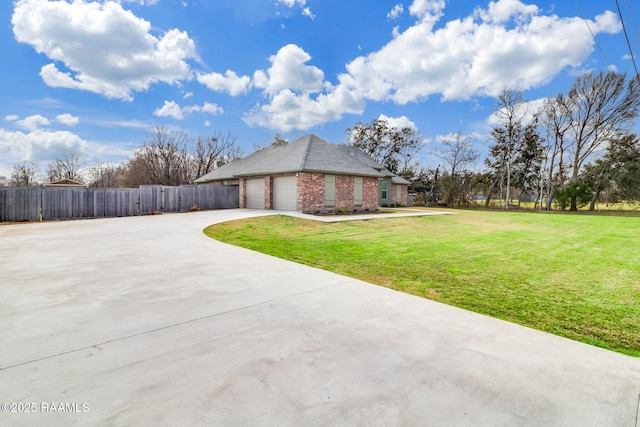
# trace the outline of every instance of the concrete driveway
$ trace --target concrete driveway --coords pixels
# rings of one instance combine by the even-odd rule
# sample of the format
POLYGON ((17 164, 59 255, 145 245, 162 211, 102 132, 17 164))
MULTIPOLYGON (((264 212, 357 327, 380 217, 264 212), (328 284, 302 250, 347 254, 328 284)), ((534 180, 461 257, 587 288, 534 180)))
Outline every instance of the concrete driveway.
POLYGON ((232 210, 186 214, 5 226, 0 227, 0 402, 0 425, 214 425, 299 426, 332 425, 391 426, 637 426, 640 389, 640 360, 323 271, 213 241, 201 233, 208 224, 273 212, 232 210))

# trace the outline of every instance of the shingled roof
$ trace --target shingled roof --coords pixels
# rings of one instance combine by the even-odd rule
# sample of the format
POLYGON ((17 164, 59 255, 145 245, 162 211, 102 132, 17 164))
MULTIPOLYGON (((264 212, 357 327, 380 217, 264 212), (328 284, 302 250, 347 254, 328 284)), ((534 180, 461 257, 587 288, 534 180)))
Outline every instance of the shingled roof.
POLYGON ((358 148, 344 145, 331 144, 311 134, 305 136, 286 146, 272 146, 258 151, 242 159, 233 161, 197 179, 195 183, 204 183, 214 181, 234 179, 242 177, 268 175, 299 172, 315 172, 361 176, 386 177, 390 176, 400 178, 378 164, 358 148))

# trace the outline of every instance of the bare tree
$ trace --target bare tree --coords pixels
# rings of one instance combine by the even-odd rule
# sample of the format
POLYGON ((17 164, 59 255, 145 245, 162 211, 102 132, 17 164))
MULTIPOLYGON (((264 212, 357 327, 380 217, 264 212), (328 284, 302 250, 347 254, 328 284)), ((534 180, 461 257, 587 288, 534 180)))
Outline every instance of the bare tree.
POLYGON ((38 166, 35 162, 23 161, 12 166, 11 170, 11 174, 9 184, 16 187, 25 186, 33 186, 38 184, 38 166))
POLYGON ((565 152, 567 149, 567 133, 570 129, 571 123, 567 108, 566 100, 563 94, 559 94, 556 98, 549 98, 545 100, 540 116, 542 125, 545 130, 545 143, 543 147, 545 162, 543 169, 546 174, 545 178, 540 180, 542 185, 540 192, 546 200, 545 210, 550 210, 553 196, 556 188, 563 188, 566 175, 565 158, 565 152))
POLYGON ((65 179, 79 182, 83 182, 83 178, 81 174, 82 167, 85 165, 81 154, 76 149, 69 149, 64 155, 62 159, 56 159, 48 164, 47 177, 50 182, 65 179))
MULTIPOLYGON (((211 136, 205 137, 199 135, 196 140, 193 156, 193 163, 194 167, 190 177, 194 180, 210 172, 214 169, 230 161, 241 157, 241 151, 237 145, 237 138, 229 132, 225 134, 218 131, 211 136)), ((279 133, 275 135, 279 138, 279 133)))
POLYGON ((461 130, 442 139, 442 148, 433 152, 433 154, 444 161, 449 167, 447 171, 448 178, 445 183, 446 187, 445 192, 447 195, 446 205, 450 207, 457 196, 461 186, 462 177, 466 176, 464 168, 476 162, 479 156, 478 151, 471 146, 475 138, 470 135, 465 136, 461 134, 461 130))
MULTIPOLYGON (((626 75, 610 71, 596 74, 590 73, 578 77, 570 90, 566 99, 566 112, 570 118, 570 126, 569 130, 571 141, 569 148, 572 155, 572 182, 577 182, 580 171, 584 163, 593 153, 605 149, 610 141, 629 131, 640 111, 640 83, 635 79, 626 80, 626 75)), ((572 197, 570 210, 577 210, 576 198, 572 197)))
POLYGON ((521 91, 509 89, 504 89, 500 94, 498 98, 498 109, 494 112, 494 116, 500 121, 500 125, 493 128, 491 135, 495 142, 492 151, 498 153, 501 160, 500 168, 504 168, 504 175, 506 179, 506 198, 505 209, 509 209, 511 196, 512 178, 513 166, 524 139, 523 119, 527 111, 526 103, 523 100, 521 91))
POLYGON ((122 171, 122 167, 120 166, 100 161, 97 161, 95 165, 88 169, 88 173, 90 185, 91 187, 106 188, 114 188, 118 187, 118 178, 122 171))
POLYGON ((136 150, 131 158, 124 168, 123 179, 125 185, 134 187, 145 184, 172 185, 191 184, 194 180, 229 161, 241 157, 241 152, 236 143, 236 138, 230 134, 215 133, 210 137, 199 136, 193 141, 185 131, 171 131, 163 127, 158 126, 147 132, 144 145, 136 150))

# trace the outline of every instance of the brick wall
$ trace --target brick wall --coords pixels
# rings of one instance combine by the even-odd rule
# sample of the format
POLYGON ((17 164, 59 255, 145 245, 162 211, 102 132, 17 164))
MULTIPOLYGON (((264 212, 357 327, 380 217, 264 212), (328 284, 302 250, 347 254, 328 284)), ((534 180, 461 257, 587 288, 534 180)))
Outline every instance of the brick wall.
POLYGON ((378 178, 372 177, 364 177, 363 180, 363 209, 375 210, 379 208, 378 200, 379 182, 378 178))
POLYGON ((336 175, 335 186, 336 184, 336 209, 354 209, 354 181, 353 176, 345 175, 336 175))
POLYGON ((313 173, 303 172, 298 174, 297 185, 297 206, 304 211, 311 211, 324 209, 324 187, 325 185, 324 174, 320 173, 313 173))
POLYGON ((374 177, 363 177, 363 201, 362 205, 354 205, 354 181, 353 176, 345 175, 335 175, 336 179, 336 206, 325 206, 325 174, 321 173, 306 173, 299 173, 297 183, 298 187, 297 202, 298 209, 305 211, 330 210, 343 208, 361 210, 367 209, 375 211, 378 207, 378 179, 374 177))
POLYGON ((408 186, 406 185, 401 185, 395 184, 390 187, 392 188, 391 195, 392 203, 396 204, 400 204, 404 206, 408 205, 407 204, 408 198, 408 186), (398 199, 397 194, 397 188, 400 187, 401 189, 401 195, 400 199, 398 199))
POLYGON ((238 180, 239 182, 239 207, 242 208, 246 208, 246 178, 242 178, 238 180))
POLYGON ((272 209, 272 204, 273 196, 272 198, 273 182, 273 178, 270 176, 265 176, 264 179, 265 180, 264 187, 265 191, 264 200, 264 205, 265 209, 272 209))

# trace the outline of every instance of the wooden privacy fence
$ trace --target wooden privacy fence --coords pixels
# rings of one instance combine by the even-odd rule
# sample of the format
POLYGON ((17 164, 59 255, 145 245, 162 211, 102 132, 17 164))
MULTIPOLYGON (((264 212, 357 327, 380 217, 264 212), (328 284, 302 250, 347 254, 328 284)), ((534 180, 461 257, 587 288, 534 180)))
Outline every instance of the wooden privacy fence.
POLYGON ((135 189, 119 188, 50 187, 32 187, 0 188, 0 222, 10 222, 90 218, 133 216, 167 212, 187 212, 191 210, 205 210, 239 208, 239 191, 237 185, 206 185, 185 185, 177 187, 146 185, 135 189))

